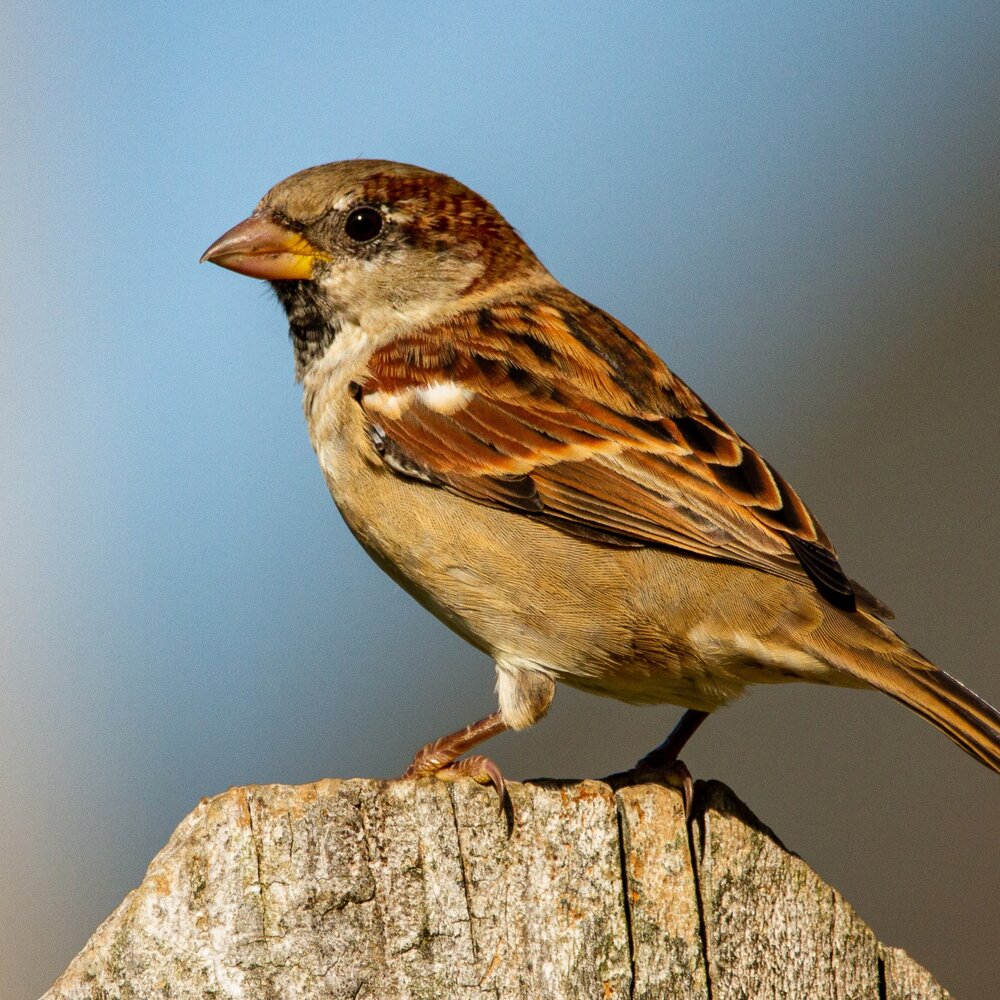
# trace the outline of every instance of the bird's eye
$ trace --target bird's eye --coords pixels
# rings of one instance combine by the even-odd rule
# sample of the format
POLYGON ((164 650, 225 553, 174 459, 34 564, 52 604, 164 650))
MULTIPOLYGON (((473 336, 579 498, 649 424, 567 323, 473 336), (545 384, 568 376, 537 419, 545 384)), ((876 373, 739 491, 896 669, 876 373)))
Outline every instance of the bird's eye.
POLYGON ((375 238, 382 230, 384 221, 381 213, 373 207, 364 206, 353 210, 348 214, 345 223, 345 232, 350 239, 360 243, 367 242, 375 238))

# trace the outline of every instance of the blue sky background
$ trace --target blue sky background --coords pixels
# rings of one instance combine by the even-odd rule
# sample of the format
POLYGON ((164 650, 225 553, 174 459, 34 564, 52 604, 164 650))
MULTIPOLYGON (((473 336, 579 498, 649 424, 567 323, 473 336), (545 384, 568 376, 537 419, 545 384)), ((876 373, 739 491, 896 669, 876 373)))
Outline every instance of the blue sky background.
MULTIPOLYGON (((50 984, 198 799, 233 784, 398 773, 418 746, 492 708, 490 665, 437 624, 370 564, 338 519, 307 441, 282 313, 261 285, 196 263, 201 251, 283 176, 311 164, 362 155, 411 161, 455 175, 494 201, 563 282, 627 322, 797 485, 837 543, 848 569, 895 607, 903 634, 990 700, 1000 704, 997 516, 1000 310, 1000 12, 995 4, 469 4, 339 3, 167 5, 14 2, 0 10, 0 611, 0 786, 5 844, 0 856, 0 997, 36 996, 50 984)), ((800 687, 759 691, 705 726, 685 756, 696 775, 721 778, 850 899, 883 939, 908 948, 962 998, 988 997, 999 978, 998 780, 886 698, 800 687)), ((635 709, 561 690, 551 716, 533 732, 500 738, 490 751, 511 777, 600 775, 629 764, 673 725, 675 709, 635 709)))

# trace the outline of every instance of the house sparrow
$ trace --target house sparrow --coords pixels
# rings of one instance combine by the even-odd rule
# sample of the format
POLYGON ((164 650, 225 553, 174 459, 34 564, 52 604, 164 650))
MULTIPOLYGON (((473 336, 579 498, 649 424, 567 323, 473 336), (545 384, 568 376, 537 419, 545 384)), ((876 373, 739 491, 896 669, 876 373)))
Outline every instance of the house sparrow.
POLYGON ((311 440, 332 495, 348 526, 373 559, 424 606, 495 662, 498 711, 419 750, 404 776, 470 776, 503 792, 501 772, 483 756, 459 757, 501 730, 527 728, 546 714, 558 682, 633 703, 675 703, 688 709, 671 737, 639 763, 645 768, 681 768, 676 755, 706 715, 739 695, 747 684, 798 680, 883 691, 924 717, 985 765, 1000 772, 1000 713, 907 645, 883 621, 892 613, 846 574, 824 530, 781 476, 623 324, 561 286, 491 203, 453 179, 418 167, 377 160, 354 160, 305 169, 274 186, 249 218, 215 241, 201 259, 270 282, 287 314, 311 440))

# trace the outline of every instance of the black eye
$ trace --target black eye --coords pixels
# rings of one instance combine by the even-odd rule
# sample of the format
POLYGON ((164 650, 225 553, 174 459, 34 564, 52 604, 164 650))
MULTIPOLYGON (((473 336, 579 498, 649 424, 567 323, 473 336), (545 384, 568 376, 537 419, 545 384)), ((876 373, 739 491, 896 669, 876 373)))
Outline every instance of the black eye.
POLYGON ((374 208, 365 206, 352 210, 348 215, 345 221, 345 231, 348 237, 357 242, 367 242, 375 238, 382 229, 384 220, 380 212, 374 208))

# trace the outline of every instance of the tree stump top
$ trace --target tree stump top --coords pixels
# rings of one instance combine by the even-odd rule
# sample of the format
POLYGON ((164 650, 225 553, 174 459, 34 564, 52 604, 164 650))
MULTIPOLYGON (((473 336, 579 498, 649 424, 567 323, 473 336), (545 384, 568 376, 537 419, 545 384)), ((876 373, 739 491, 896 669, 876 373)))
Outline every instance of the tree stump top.
POLYGON ((198 804, 152 862, 144 880, 101 926, 43 1000, 169 997, 314 998, 615 998, 849 998, 942 1000, 949 995, 902 951, 881 945, 851 907, 719 783, 698 783, 691 826, 686 825, 677 791, 650 783, 615 791, 599 781, 511 783, 512 812, 498 816, 495 793, 468 782, 390 782, 352 778, 295 787, 275 785, 235 788, 198 804))

